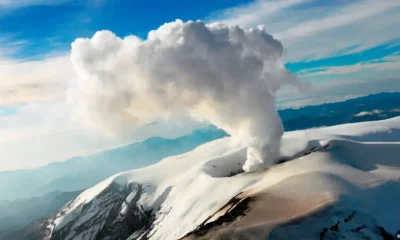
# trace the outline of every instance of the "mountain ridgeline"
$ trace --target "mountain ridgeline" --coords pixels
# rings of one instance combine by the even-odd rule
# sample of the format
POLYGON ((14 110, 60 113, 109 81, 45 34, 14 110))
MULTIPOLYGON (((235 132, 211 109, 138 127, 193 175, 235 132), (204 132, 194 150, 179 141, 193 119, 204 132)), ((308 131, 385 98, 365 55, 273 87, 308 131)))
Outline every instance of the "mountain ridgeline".
POLYGON ((166 157, 183 153, 189 151, 202 144, 226 136, 226 133, 213 127, 194 130, 191 134, 174 139, 168 139, 157 137, 150 138, 142 142, 135 143, 113 149, 84 157, 77 157, 61 162, 52 163, 42 167, 34 169, 0 172, 0 199, 11 200, 39 196, 56 191, 70 192, 85 189, 114 174, 123 171, 147 166, 153 164, 166 157))

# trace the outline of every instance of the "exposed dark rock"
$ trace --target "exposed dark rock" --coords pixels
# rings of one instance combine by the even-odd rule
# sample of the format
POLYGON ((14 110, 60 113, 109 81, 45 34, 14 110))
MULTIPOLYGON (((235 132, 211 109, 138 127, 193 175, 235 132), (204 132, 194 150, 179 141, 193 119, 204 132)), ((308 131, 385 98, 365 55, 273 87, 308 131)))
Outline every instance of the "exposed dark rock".
POLYGON ((249 208, 249 205, 253 199, 249 197, 241 198, 239 197, 240 193, 233 198, 216 212, 216 213, 208 218, 193 231, 188 233, 184 237, 180 238, 183 239, 191 235, 198 236, 202 236, 206 234, 211 230, 219 227, 223 225, 227 225, 233 222, 246 214, 249 208), (221 216, 217 219, 215 221, 209 222, 208 221, 213 218, 215 214, 217 214, 222 211, 227 212, 221 216))
POLYGON ((380 240, 378 239, 390 240, 394 239, 392 235, 379 226, 377 224, 374 219, 364 213, 331 207, 303 218, 289 222, 278 227, 271 232, 269 239, 273 240, 284 239, 291 239, 296 236, 296 239, 314 239, 319 235, 319 240, 350 239, 359 239, 380 240))

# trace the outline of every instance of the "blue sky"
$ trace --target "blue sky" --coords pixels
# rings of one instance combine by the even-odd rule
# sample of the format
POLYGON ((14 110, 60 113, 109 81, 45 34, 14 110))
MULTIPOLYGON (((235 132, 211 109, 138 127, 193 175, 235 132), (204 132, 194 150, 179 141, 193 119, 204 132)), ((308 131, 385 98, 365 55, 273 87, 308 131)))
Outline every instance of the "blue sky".
POLYGON ((12 56, 19 58, 35 58, 54 51, 69 51, 70 43, 79 37, 91 37, 96 31, 104 29, 112 31, 121 37, 132 34, 145 38, 150 30, 154 29, 166 22, 173 21, 178 18, 183 20, 202 19, 212 12, 227 8, 233 5, 245 3, 249 1, 237 0, 222 0, 218 1, 208 0, 194 2, 181 0, 165 1, 137 1, 115 0, 110 1, 100 0, 76 1, 60 1, 60 4, 50 4, 55 1, 39 1, 35 6, 35 0, 24 6, 13 6, 14 3, 0 7, 0 16, 2 15, 0 26, 1 33, 9 37, 10 43, 20 41, 24 42, 12 56))
MULTIPOLYGON (((309 89, 301 93, 292 89, 284 89, 279 93, 278 107, 296 107, 308 104, 315 104, 383 91, 400 91, 400 33, 397 26, 400 21, 400 0, 219 0, 187 1, 179 0, 161 1, 91 0, 0 0, 0 88, 0 135, 5 137, 0 142, 0 152, 4 153, 0 158, 0 164, 5 169, 37 166, 53 161, 59 161, 71 156, 89 153, 147 137, 152 130, 141 130, 133 137, 129 136, 122 139, 101 139, 98 134, 85 132, 67 124, 64 117, 69 110, 66 98, 68 90, 75 75, 69 59, 70 45, 76 38, 93 36, 96 31, 105 29, 110 30, 119 36, 135 35, 145 39, 148 32, 167 22, 177 19, 188 20, 202 19, 209 23, 222 22, 231 25, 238 24, 247 27, 254 27, 264 23, 268 32, 283 43, 286 50, 284 59, 286 67, 297 75, 300 80, 311 84, 309 89), (23 160, 31 156, 41 160, 33 161, 23 160), (58 145, 49 154, 48 147, 54 145, 58 145), (24 146, 26 154, 17 150, 24 146), (36 147, 32 149, 32 141, 37 141, 36 147), (70 146, 61 148, 60 144, 70 146)), ((176 135, 183 134, 198 125, 186 122, 181 132, 177 131, 176 135)))

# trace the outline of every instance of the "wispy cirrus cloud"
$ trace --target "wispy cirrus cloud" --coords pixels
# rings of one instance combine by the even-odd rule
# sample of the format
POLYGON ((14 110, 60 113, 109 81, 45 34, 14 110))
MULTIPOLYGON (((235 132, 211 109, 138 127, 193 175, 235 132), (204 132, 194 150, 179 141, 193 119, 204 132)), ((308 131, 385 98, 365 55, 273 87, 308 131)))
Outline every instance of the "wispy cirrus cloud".
POLYGON ((347 96, 364 95, 381 91, 391 91, 400 89, 400 58, 399 60, 400 32, 396 31, 400 19, 400 1, 394 0, 355 0, 351 1, 289 0, 285 1, 259 0, 246 5, 234 7, 221 12, 212 19, 235 25, 236 24, 255 27, 260 24, 264 24, 268 32, 281 41, 286 49, 285 61, 288 68, 297 75, 300 80, 311 84, 311 88, 306 93, 298 93, 289 89, 280 92, 281 106, 290 107, 290 105, 307 104, 314 99, 319 103, 332 99, 340 99, 347 96))
POLYGON ((368 61, 350 65, 343 66, 325 67, 312 68, 298 72, 297 74, 302 77, 311 76, 335 75, 341 75, 353 73, 370 70, 381 71, 386 71, 393 70, 400 74, 400 67, 400 60, 392 61, 378 61, 368 61))
POLYGON ((384 0, 380 1, 368 0, 342 1, 296 0, 275 1, 267 0, 259 0, 249 4, 225 10, 217 16, 213 15, 213 19, 230 24, 236 24, 248 26, 256 26, 263 23, 269 32, 283 42, 287 50, 286 61, 299 61, 315 59, 356 52, 400 38, 400 33, 394 30, 400 21, 400 1, 392 0, 384 0))
POLYGON ((3 59, 13 55, 19 52, 24 44, 28 43, 27 42, 26 40, 19 39, 15 39, 12 37, 6 34, 2 34, 4 35, 0 36, 0 59, 3 59))
POLYGON ((378 3, 375 1, 371 1, 357 2, 346 6, 322 18, 308 20, 300 23, 290 28, 276 34, 276 37, 282 39, 290 39, 295 38, 315 35, 319 33, 352 24, 358 23, 363 20, 368 18, 372 18, 376 16, 384 13, 393 8, 400 7, 400 1, 383 0, 378 3))
POLYGON ((233 25, 252 26, 260 24, 260 20, 265 21, 272 18, 272 16, 277 15, 284 11, 284 10, 304 3, 310 2, 313 0, 277 0, 269 1, 257 0, 257 1, 247 4, 230 8, 225 10, 218 13, 214 13, 215 18, 211 21, 221 21, 229 25, 233 25))

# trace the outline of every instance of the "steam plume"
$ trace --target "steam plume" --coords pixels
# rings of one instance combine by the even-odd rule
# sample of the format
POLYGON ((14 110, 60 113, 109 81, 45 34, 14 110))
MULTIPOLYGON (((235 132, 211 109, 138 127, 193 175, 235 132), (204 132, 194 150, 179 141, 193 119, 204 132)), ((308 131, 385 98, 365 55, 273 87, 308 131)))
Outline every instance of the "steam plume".
POLYGON ((263 26, 256 29, 245 29, 238 26, 232 27, 221 24, 206 24, 202 21, 188 22, 177 21, 168 23, 149 33, 146 40, 142 40, 135 36, 129 36, 121 39, 109 31, 99 31, 90 39, 77 39, 72 45, 72 61, 79 77, 78 101, 90 118, 101 128, 121 131, 134 125, 146 123, 171 116, 187 114, 201 120, 207 121, 225 130, 234 137, 242 139, 249 145, 248 158, 244 167, 244 171, 253 171, 260 165, 269 164, 278 157, 281 137, 284 129, 275 108, 275 93, 283 84, 297 84, 290 73, 286 71, 281 61, 284 49, 281 43, 265 32, 263 26))

